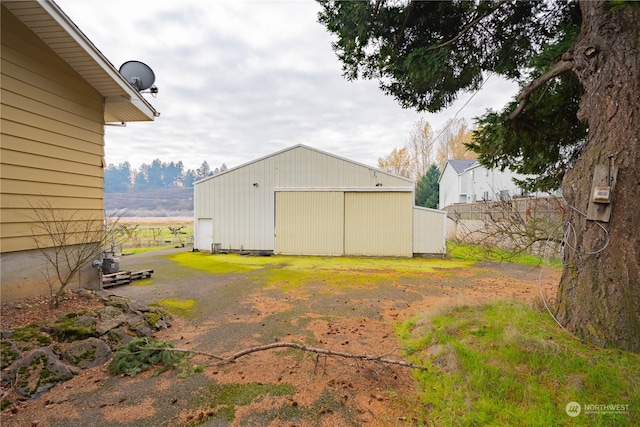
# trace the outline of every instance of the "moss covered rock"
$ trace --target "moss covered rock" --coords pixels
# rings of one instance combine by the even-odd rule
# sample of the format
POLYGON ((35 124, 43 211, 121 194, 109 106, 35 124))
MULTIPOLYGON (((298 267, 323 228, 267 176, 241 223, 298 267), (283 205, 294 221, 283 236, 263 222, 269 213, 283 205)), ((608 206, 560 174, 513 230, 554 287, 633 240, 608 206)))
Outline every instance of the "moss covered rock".
POLYGON ((79 368, 86 369, 106 363, 112 357, 112 351, 108 344, 103 340, 95 338, 88 338, 88 339, 76 342, 73 343, 63 354, 66 360, 79 367, 79 368))
POLYGON ((3 376, 3 380, 11 383, 16 384, 15 390, 18 395, 26 397, 34 397, 50 389, 59 383, 67 380, 73 377, 73 369, 61 362, 54 352, 48 348, 40 348, 30 353, 22 359, 17 360, 3 376))

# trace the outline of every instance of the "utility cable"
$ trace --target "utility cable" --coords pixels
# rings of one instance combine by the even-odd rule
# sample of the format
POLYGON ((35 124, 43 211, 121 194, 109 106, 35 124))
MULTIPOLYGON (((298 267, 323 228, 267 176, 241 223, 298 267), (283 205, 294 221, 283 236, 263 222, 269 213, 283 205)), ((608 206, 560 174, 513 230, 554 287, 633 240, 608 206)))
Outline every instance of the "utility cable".
MULTIPOLYGON (((591 251, 585 252, 577 248, 577 242, 576 238, 575 227, 568 219, 564 224, 558 225, 549 236, 542 254, 542 258, 550 260, 552 258, 545 255, 546 249, 550 247, 551 238, 558 230, 560 226, 564 225, 564 230, 561 245, 565 245, 575 253, 588 256, 597 255, 606 249, 610 242, 610 233, 603 225, 596 221, 595 223, 602 229, 605 234, 605 243, 598 249, 591 251), (569 236, 573 233, 573 245, 569 243, 569 236)), ((584 340, 578 337, 565 328, 557 319, 549 307, 542 288, 542 278, 544 266, 544 262, 541 266, 538 281, 538 287, 541 298, 546 309, 558 326, 572 337, 584 343, 584 340)), ((586 218, 587 214, 575 207, 571 205, 563 198, 566 205, 571 209, 586 218)), ((563 268, 564 266, 564 259, 563 261, 563 268)))

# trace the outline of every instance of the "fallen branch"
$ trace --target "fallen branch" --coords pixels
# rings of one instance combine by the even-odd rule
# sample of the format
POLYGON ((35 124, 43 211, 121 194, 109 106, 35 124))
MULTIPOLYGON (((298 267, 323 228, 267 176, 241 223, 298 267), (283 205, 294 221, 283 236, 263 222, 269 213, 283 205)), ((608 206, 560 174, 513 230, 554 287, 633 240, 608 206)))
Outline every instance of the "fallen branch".
POLYGON ((326 349, 311 347, 297 343, 285 342, 276 342, 274 343, 251 347, 237 352, 226 358, 206 352, 175 348, 147 348, 151 350, 164 350, 169 351, 190 353, 200 355, 220 360, 216 364, 234 363, 238 359, 249 354, 262 351, 278 348, 292 348, 308 352, 330 356, 334 356, 352 359, 363 360, 387 364, 397 365, 420 370, 427 370, 427 367, 400 360, 390 359, 383 357, 392 352, 380 356, 370 355, 362 355, 335 351, 326 349))
POLYGON ((174 348, 170 347, 145 347, 144 350, 165 351, 172 352, 187 353, 205 356, 211 358, 217 359, 224 362, 228 362, 228 359, 220 356, 205 352, 187 349, 174 348))

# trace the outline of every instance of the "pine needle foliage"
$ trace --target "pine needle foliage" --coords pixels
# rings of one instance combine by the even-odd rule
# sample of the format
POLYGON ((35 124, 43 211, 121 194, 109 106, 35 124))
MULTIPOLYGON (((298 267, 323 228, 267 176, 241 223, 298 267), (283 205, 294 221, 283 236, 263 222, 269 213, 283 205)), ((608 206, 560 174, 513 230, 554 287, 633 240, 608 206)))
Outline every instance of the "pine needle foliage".
POLYGON ((135 338, 125 345, 122 346, 117 349, 107 368, 112 375, 127 374, 134 376, 139 373, 150 369, 156 366, 160 368, 155 374, 158 374, 177 367, 186 355, 186 353, 168 350, 174 347, 171 343, 165 341, 161 341, 148 337, 135 338))

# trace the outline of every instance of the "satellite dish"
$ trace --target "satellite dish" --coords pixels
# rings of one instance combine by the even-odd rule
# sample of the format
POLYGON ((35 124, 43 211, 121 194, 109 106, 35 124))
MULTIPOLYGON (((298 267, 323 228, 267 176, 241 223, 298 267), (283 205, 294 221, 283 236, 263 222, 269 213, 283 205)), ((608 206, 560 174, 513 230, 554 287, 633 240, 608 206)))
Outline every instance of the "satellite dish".
POLYGON ((153 84, 155 80, 155 75, 151 68, 142 62, 133 60, 135 61, 128 61, 121 65, 119 71, 122 76, 139 92, 150 88, 153 84))

